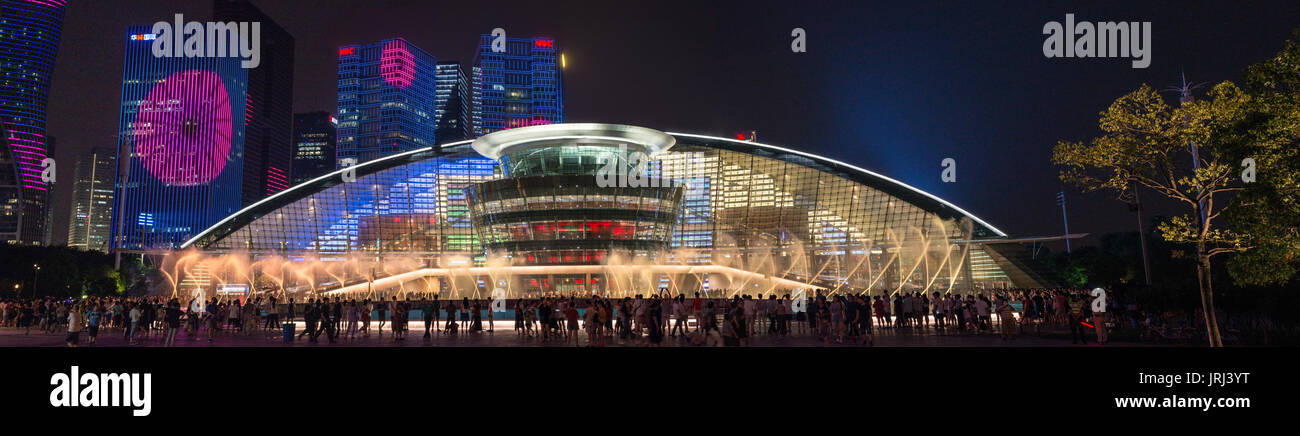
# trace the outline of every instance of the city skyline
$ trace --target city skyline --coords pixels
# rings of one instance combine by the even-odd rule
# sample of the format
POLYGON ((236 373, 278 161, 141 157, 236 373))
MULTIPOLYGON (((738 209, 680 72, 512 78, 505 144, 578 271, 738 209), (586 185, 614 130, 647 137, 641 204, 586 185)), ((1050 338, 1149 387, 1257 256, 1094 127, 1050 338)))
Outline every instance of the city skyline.
MULTIPOLYGON (((761 382, 717 391, 722 398, 770 398, 799 407, 836 392, 972 393, 983 406, 901 407, 905 416, 971 416, 953 423, 1026 422, 1137 417, 1156 426, 1280 418, 1293 394, 1287 357, 1300 343, 1300 38, 1300 0, 1138 2, 1101 0, 787 2, 779 0, 550 1, 318 0, 0 0, 0 347, 24 351, 7 369, 8 420, 60 428, 67 424, 176 420, 184 430, 208 416, 267 416, 256 425, 291 428, 356 419, 418 429, 445 404, 411 383, 453 388, 467 408, 500 401, 499 375, 565 386, 575 365, 598 381, 616 380, 679 397, 636 369, 699 362, 677 379, 768 380, 785 368, 799 371, 788 395, 761 382), (244 386, 280 386, 288 399, 245 413, 249 389, 207 388, 211 375, 273 359, 288 366, 240 372, 244 386), (845 385, 834 369, 850 358, 928 375, 845 385), (439 355, 469 361, 481 377, 438 371, 439 355), (375 397, 331 414, 318 399, 375 397), (584 366, 585 356, 598 353, 627 364, 584 366)), ((502 428, 480 412, 458 420, 502 428)), ((725 424, 751 416, 722 407, 725 424)))
MULTIPOLYGON (((1268 57, 1290 33, 1290 24, 1262 11, 1232 11, 1242 18, 1222 24, 1251 29, 1226 40, 1182 29, 1211 17, 1230 16, 1224 6, 1200 5, 1175 14, 1144 5, 1120 7, 1044 4, 1003 12, 926 4, 915 5, 920 11, 943 12, 918 16, 915 11, 842 7, 841 15, 875 24, 888 15, 900 23, 845 28, 820 10, 763 3, 753 7, 668 5, 633 24, 610 8, 590 7, 582 17, 601 25, 577 27, 579 19, 525 3, 496 13, 452 5, 377 3, 372 9, 331 1, 318 12, 295 2, 260 1, 255 3, 298 38, 298 71, 315 71, 296 77, 294 111, 332 110, 334 76, 318 63, 335 59, 334 49, 349 42, 403 36, 441 59, 472 61, 475 36, 503 26, 511 36, 548 35, 564 43, 568 57, 566 110, 569 120, 621 122, 728 136, 737 131, 758 130, 760 137, 876 170, 950 200, 1018 235, 1062 234, 1059 210, 1052 197, 1060 188, 1047 156, 1056 140, 1082 138, 1095 130, 1095 116, 1110 98, 1146 82, 1158 86, 1173 83, 1184 68, 1193 80, 1212 81, 1237 78, 1243 65, 1268 57), (1090 18, 1152 19, 1156 52, 1151 68, 1134 71, 1121 62, 1043 59, 1041 53, 1041 25, 1067 12, 1090 18), (946 23, 896 49, 865 41, 926 20, 946 23), (654 23, 693 23, 722 16, 732 17, 689 37, 656 32, 654 23), (788 53, 789 27, 808 28, 810 49, 803 59, 788 53), (939 182, 939 160, 952 156, 959 162, 958 183, 939 182), (1011 187, 1024 190, 1024 203, 1014 208, 1001 207, 992 199, 1011 187), (615 89, 645 101, 642 109, 621 107, 605 95, 615 89), (939 58, 943 68, 919 70, 908 53, 928 53, 939 58), (618 88, 599 76, 617 72, 629 83, 655 84, 618 88), (992 29, 983 39, 956 39, 952 36, 978 28, 992 29), (657 57, 674 66, 668 69, 644 69, 647 57, 657 57), (419 10, 442 11, 423 19, 439 26, 414 25, 419 10), (847 46, 861 47, 848 53, 854 68, 836 67, 847 46), (669 103, 689 106, 691 111, 663 110, 669 103), (979 118, 985 112, 1011 115, 997 120, 979 118), (676 16, 665 13, 676 6, 692 12, 676 16), (747 61, 764 60, 765 68, 749 68, 747 61), (848 141, 836 151, 815 148, 848 141), (996 58, 983 60, 963 54, 969 51, 996 58), (989 62, 1005 63, 1001 68, 977 68, 989 62), (624 55, 612 47, 638 47, 624 55), (824 101, 811 107, 800 101, 824 101), (957 86, 963 80, 980 86, 957 86), (382 29, 365 25, 386 22, 382 29), (1020 88, 1037 90, 1032 97, 1020 88)), ((150 2, 126 2, 108 11, 93 5, 70 12, 78 23, 69 53, 110 76, 121 66, 86 57, 121 49, 86 40, 111 24, 148 22, 180 12, 202 20, 210 1, 150 2)), ((1102 195, 1083 195, 1068 189, 1071 230, 1094 233, 1132 230, 1134 217, 1102 195)), ((68 129, 69 123, 60 119, 63 162, 106 136, 97 115, 55 100, 56 118, 86 119, 85 128, 68 129)), ((61 55, 52 92, 68 95, 62 76, 80 76, 61 55)), ((71 165, 62 165, 62 179, 71 179, 71 165)), ((91 89, 88 98, 117 92, 91 89)))

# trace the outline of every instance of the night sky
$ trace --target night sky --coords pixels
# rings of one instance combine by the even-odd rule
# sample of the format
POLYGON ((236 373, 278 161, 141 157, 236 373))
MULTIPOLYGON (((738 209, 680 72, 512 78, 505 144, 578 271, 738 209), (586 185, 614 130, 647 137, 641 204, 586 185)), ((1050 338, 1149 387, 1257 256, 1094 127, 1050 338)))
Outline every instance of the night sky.
MULTIPOLYGON (((1081 140, 1097 135, 1097 114, 1117 97, 1146 83, 1159 88, 1177 84, 1182 69, 1193 82, 1239 80, 1245 66, 1274 56, 1300 24, 1300 2, 1021 2, 908 1, 877 5, 860 2, 740 1, 736 2, 382 1, 260 1, 254 2, 297 38, 294 111, 335 110, 337 46, 401 36, 440 59, 472 63, 478 35, 500 26, 511 36, 552 36, 562 48, 569 65, 564 72, 567 121, 626 123, 670 131, 730 136, 739 131, 758 130, 759 141, 822 155, 880 172, 951 201, 1014 236, 1061 234, 1061 214, 1054 197, 1061 184, 1049 156, 1058 139, 1081 140), (1148 69, 1132 69, 1128 59, 1048 59, 1042 55, 1042 26, 1049 21, 1064 22, 1066 12, 1080 21, 1152 21, 1152 63, 1148 69), (791 30, 798 26, 808 31, 807 53, 790 52, 791 30), (942 183, 940 162, 948 156, 957 160, 957 183, 942 183)), ((146 25, 183 13, 187 20, 210 20, 211 1, 70 1, 48 107, 48 132, 58 140, 59 181, 54 199, 56 236, 65 234, 76 156, 94 147, 116 144, 126 27, 146 25)), ((1123 204, 1104 194, 1082 194, 1068 187, 1070 231, 1097 233, 1134 230, 1135 218, 1123 204)), ((1149 206, 1150 214, 1172 209, 1158 204, 1149 206)))

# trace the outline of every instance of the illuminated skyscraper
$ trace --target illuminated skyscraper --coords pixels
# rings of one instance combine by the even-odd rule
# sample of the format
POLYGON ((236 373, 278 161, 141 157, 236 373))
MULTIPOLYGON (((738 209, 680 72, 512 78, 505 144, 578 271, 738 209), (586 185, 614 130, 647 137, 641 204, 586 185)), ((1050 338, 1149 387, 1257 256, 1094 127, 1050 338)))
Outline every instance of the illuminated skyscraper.
POLYGON ((0 151, 0 241, 27 244, 40 244, 45 235, 47 201, 50 187, 42 178, 42 161, 51 155, 48 148, 45 113, 47 105, 48 91, 58 49, 66 0, 0 0, 0 121, 3 126, 4 146, 0 151))
POLYGON ((248 70, 247 98, 249 111, 247 119, 241 200, 244 206, 289 187, 292 161, 294 52, 295 38, 247 0, 214 0, 214 18, 221 22, 259 22, 261 50, 259 67, 248 70))
POLYGON ((349 45, 340 47, 338 53, 338 86, 337 109, 338 126, 337 149, 337 166, 346 166, 401 152, 436 145, 436 58, 400 37, 369 45, 349 45))
POLYGON ((240 66, 240 59, 231 57, 154 57, 151 48, 153 36, 149 27, 132 27, 125 37, 125 58, 118 143, 118 179, 112 236, 113 248, 128 251, 172 248, 241 207, 245 173, 245 125, 250 117, 246 89, 250 71, 240 66))
POLYGON ((70 213, 67 246, 85 250, 108 251, 112 215, 116 153, 111 147, 95 147, 87 154, 83 154, 78 157, 75 173, 72 208, 70 213))
POLYGON ((437 127, 436 136, 439 143, 455 142, 472 138, 469 104, 469 83, 466 75, 459 62, 453 61, 437 62, 437 127))
POLYGON ((335 169, 336 120, 329 112, 320 111, 294 115, 294 123, 293 184, 297 184, 329 172, 335 169))
POLYGON ((473 83, 472 88, 474 135, 481 136, 497 131, 511 128, 564 122, 562 59, 558 44, 551 38, 507 38, 504 52, 493 52, 492 47, 493 35, 481 35, 478 53, 473 70, 473 83))

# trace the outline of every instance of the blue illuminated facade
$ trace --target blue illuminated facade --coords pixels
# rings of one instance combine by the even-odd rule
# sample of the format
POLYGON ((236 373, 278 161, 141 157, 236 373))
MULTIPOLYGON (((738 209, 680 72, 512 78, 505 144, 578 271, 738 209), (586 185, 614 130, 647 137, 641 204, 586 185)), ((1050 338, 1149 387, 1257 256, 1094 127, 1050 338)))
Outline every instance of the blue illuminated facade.
POLYGON ((342 167, 436 144, 436 118, 437 110, 436 87, 436 58, 418 47, 399 37, 368 45, 349 45, 340 47, 338 52, 337 143, 337 165, 342 167))
POLYGON ((149 27, 131 27, 124 37, 126 45, 117 153, 118 167, 111 241, 115 250, 138 251, 175 248, 189 238, 239 209, 242 204, 247 72, 236 57, 178 58, 156 57, 151 53, 152 37, 149 27))
POLYGON ((260 252, 326 255, 361 251, 381 253, 468 253, 481 246, 470 219, 466 193, 469 186, 499 177, 496 162, 478 155, 464 143, 458 146, 436 150, 429 148, 401 153, 373 163, 389 164, 403 161, 405 165, 375 170, 375 165, 364 163, 355 168, 355 180, 344 183, 341 174, 295 186, 281 195, 256 204, 230 220, 219 223, 214 229, 231 228, 221 238, 229 249, 260 252), (238 224, 237 219, 264 211, 257 227, 246 227, 238 224))
POLYGON ((561 52, 557 42, 550 38, 507 38, 504 52, 493 52, 492 47, 493 35, 487 34, 481 36, 473 73, 472 89, 474 134, 480 136, 506 129, 536 125, 556 124, 565 122, 564 112, 561 52))
POLYGON ((53 154, 46 131, 45 117, 50 81, 56 61, 66 1, 60 0, 0 0, 0 125, 4 139, 0 152, 0 242, 39 244, 44 238, 47 222, 47 202, 51 186, 42 179, 42 161, 53 154))

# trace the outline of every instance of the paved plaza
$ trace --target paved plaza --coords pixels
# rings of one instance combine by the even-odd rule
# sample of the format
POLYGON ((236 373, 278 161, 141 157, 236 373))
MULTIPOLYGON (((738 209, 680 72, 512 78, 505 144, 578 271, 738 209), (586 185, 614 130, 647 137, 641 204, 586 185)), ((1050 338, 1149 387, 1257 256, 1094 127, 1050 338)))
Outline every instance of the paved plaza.
MULTIPOLYGON (((566 343, 558 339, 545 341, 536 336, 524 337, 513 330, 513 321, 496 321, 494 331, 450 335, 433 333, 431 340, 425 340, 423 321, 411 321, 408 339, 395 342, 388 326, 379 335, 377 322, 372 322, 371 335, 340 339, 331 345, 323 333, 316 342, 310 342, 307 337, 300 337, 289 343, 284 342, 281 330, 246 333, 220 331, 210 343, 204 331, 193 337, 181 331, 176 338, 175 346, 190 347, 450 347, 576 347, 572 340, 566 343)), ((1039 335, 1019 334, 1012 340, 1004 340, 994 333, 961 334, 930 329, 876 329, 874 347, 1098 347, 1091 336, 1089 345, 1073 345, 1068 338, 1068 331, 1053 331, 1039 335)), ((65 347, 65 332, 45 333, 33 329, 28 335, 20 328, 0 327, 0 347, 65 347)), ((795 332, 788 336, 757 334, 750 340, 749 347, 821 347, 827 345, 807 331, 801 332, 796 325, 795 332)), ((163 332, 154 330, 146 336, 140 336, 135 345, 127 345, 121 329, 107 329, 99 333, 96 347, 157 347, 163 345, 163 332)), ((605 347, 647 346, 648 341, 625 341, 623 345, 616 336, 606 338, 605 347)), ((695 347, 680 337, 665 336, 661 347, 695 347)), ((1151 344, 1112 341, 1108 346, 1142 346, 1151 344)), ((867 347, 854 343, 838 343, 832 340, 829 347, 867 347)), ((587 334, 580 332, 577 346, 588 346, 587 334)), ((80 346, 89 346, 86 332, 80 334, 80 346)), ((300 320, 294 331, 302 334, 303 326, 300 320)))

